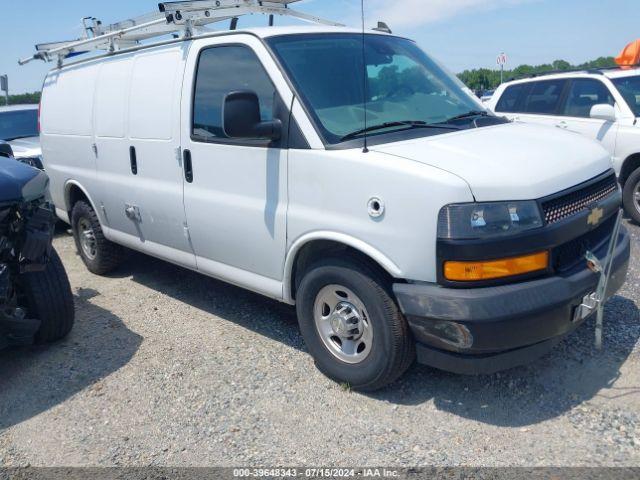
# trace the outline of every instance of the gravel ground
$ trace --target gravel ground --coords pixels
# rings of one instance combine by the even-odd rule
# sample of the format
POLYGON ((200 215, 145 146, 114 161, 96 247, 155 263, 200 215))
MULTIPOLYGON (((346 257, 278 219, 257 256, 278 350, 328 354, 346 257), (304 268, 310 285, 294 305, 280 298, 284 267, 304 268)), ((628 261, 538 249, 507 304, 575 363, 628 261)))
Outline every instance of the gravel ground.
POLYGON ((640 466, 640 227, 629 226, 633 239, 633 260, 626 287, 606 306, 604 351, 593 350, 593 322, 583 326, 550 354, 532 365, 489 376, 469 377, 457 376, 416 365, 394 386, 370 396, 351 392, 322 377, 305 351, 292 308, 137 253, 109 279, 90 275, 75 254, 72 239, 63 232, 54 242, 69 271, 77 308, 77 325, 67 340, 51 346, 0 352, 0 465, 69 466, 132 466, 343 465, 594 466, 599 465, 640 466))

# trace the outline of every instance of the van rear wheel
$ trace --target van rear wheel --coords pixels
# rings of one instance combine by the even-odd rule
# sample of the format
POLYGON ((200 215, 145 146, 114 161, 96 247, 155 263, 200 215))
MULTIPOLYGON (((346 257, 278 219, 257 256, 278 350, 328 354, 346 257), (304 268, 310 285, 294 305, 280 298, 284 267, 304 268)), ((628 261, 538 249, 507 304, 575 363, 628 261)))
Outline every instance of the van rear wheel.
POLYGON ((625 183, 623 193, 623 202, 626 213, 636 222, 640 224, 640 168, 634 171, 628 178, 625 183))
POLYGON ((119 266, 122 260, 124 252, 122 247, 111 242, 106 239, 103 232, 98 218, 96 213, 90 205, 84 201, 78 201, 73 208, 71 217, 72 223, 72 229, 77 249, 84 263, 90 272, 99 275, 104 275, 112 271, 119 266))
POLYGON ((301 282, 297 294, 297 310, 300 328, 306 344, 320 371, 330 378, 360 391, 374 391, 389 385, 400 377, 413 362, 415 355, 414 344, 406 321, 392 298, 384 281, 374 271, 356 261, 350 262, 339 259, 328 259, 317 263, 308 270, 301 282))

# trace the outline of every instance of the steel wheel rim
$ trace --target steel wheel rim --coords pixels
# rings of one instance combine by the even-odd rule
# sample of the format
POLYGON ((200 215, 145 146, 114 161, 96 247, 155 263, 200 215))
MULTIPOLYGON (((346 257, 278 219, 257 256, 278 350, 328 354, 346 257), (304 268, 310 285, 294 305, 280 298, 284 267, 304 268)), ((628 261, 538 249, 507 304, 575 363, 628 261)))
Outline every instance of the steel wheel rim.
POLYGON ((95 233, 88 219, 82 217, 78 222, 78 232, 80 245, 83 252, 86 257, 92 260, 96 258, 97 252, 97 246, 95 233))
POLYGON ((640 181, 636 183, 635 188, 633 192, 633 195, 634 205, 637 212, 640 213, 640 181))
POLYGON ((324 345, 334 357, 348 364, 357 364, 363 362, 369 355, 373 346, 373 328, 366 307, 359 297, 347 288, 340 285, 327 285, 318 292, 314 305, 314 320, 317 331, 324 345))

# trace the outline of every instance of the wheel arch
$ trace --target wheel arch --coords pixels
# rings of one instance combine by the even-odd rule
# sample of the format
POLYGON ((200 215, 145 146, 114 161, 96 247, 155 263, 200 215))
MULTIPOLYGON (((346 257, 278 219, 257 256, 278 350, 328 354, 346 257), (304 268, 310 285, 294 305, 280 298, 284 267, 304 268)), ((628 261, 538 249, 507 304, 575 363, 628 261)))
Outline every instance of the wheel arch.
POLYGON ((296 288, 300 279, 300 273, 304 271, 304 268, 328 253, 346 251, 354 254, 361 260, 368 263, 382 274, 389 278, 402 278, 402 271, 394 262, 376 248, 361 240, 342 233, 325 231, 306 234, 296 240, 289 250, 286 257, 283 285, 283 296, 284 301, 291 304, 295 303, 296 288))
POLYGON ((69 180, 65 185, 64 198, 66 211, 71 219, 71 212, 75 203, 80 200, 86 200, 97 214, 98 212, 94 203, 86 189, 78 182, 74 180, 69 180))
POLYGON ((623 186, 629 177, 636 169, 640 168, 640 151, 627 157, 622 164, 619 180, 621 185, 623 186))

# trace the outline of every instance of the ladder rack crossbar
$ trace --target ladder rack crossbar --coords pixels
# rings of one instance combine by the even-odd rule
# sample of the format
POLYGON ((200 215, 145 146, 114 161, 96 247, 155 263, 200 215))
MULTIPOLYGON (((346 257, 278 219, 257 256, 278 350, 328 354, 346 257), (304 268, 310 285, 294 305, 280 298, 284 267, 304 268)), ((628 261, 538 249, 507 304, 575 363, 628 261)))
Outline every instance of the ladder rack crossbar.
POLYGON ((89 17, 83 19, 85 30, 85 38, 64 42, 56 42, 36 45, 36 55, 19 61, 20 66, 34 60, 52 61, 57 59, 59 67, 64 59, 72 55, 81 55, 93 50, 104 50, 113 53, 120 49, 138 45, 141 41, 173 34, 179 34, 186 38, 192 37, 198 30, 211 24, 237 18, 243 16, 256 14, 286 16, 313 23, 332 26, 344 26, 341 24, 292 9, 288 6, 301 0, 195 0, 191 1, 164 2, 159 4, 159 11, 105 26, 95 18, 89 17))

